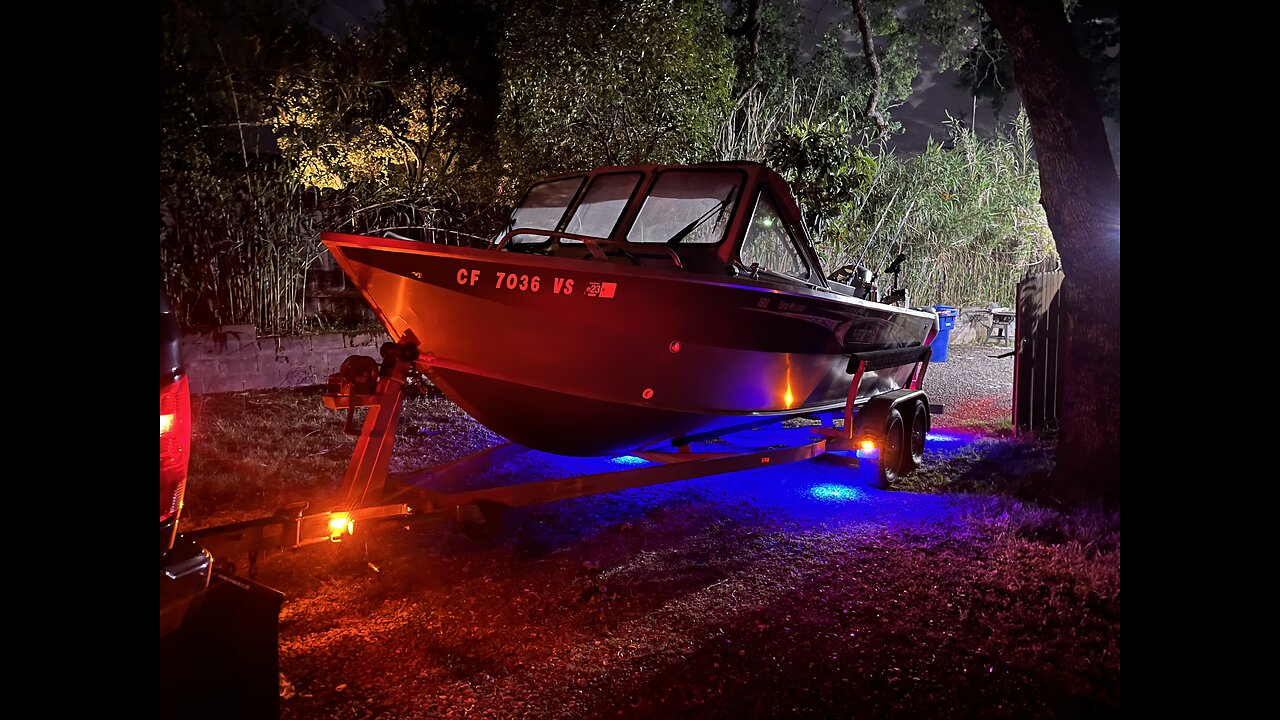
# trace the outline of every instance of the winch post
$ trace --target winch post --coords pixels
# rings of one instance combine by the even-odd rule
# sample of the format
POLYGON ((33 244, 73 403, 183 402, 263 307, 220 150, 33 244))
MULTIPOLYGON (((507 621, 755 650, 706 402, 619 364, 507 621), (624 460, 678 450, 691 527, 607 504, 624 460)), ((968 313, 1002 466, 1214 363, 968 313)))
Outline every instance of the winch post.
POLYGON ((361 507, 384 487, 403 399, 405 382, 418 357, 417 345, 407 339, 398 344, 387 342, 382 349, 383 361, 375 395, 369 402, 367 413, 340 491, 340 508, 349 509, 361 507))

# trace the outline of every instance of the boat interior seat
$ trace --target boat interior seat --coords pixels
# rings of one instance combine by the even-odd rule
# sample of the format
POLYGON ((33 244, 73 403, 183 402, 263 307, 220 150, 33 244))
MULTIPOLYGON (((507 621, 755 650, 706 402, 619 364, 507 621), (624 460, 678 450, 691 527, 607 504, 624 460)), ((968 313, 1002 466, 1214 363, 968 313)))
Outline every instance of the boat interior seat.
POLYGON ((828 287, 835 292, 861 299, 873 299, 872 287, 857 287, 829 279, 828 282, 828 287))

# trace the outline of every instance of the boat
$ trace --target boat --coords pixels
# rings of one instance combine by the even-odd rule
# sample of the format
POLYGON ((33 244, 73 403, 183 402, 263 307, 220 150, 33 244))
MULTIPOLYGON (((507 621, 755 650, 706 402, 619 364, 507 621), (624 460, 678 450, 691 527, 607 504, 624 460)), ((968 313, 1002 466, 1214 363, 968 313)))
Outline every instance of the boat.
MULTIPOLYGON (((608 167, 540 179, 527 190, 503 232, 481 248, 327 232, 321 238, 395 342, 417 344, 416 368, 480 423, 518 445, 562 455, 614 456, 771 421, 844 409, 851 391, 850 354, 926 345, 938 331, 936 313, 907 307, 902 292, 882 297, 870 271, 851 265, 825 277, 786 180, 762 163, 726 163, 608 167)), ((860 373, 854 403, 909 386, 914 363, 860 373)))

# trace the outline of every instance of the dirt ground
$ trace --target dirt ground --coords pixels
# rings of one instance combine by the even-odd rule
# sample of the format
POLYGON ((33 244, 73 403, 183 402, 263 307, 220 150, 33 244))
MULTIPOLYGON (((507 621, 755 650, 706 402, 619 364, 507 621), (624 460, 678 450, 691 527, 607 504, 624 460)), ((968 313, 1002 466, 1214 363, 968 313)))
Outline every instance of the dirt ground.
MULTIPOLYGON (((1000 349, 957 345, 946 362, 932 365, 925 383, 932 400, 946 405, 929 441, 929 459, 914 492, 880 490, 859 483, 845 461, 831 457, 508 511, 499 537, 477 544, 446 522, 386 533, 367 542, 316 546, 263 559, 258 579, 288 594, 281 618, 282 713, 285 718, 478 718, 1065 717, 1119 715, 1120 548, 1118 511, 1038 505, 999 491, 1005 474, 1026 486, 1046 471, 1052 458, 1043 446, 995 438, 1007 435, 1012 358, 992 358, 1000 349)), ((272 419, 318 401, 318 390, 203 397, 197 406, 191 497, 195 525, 256 511, 292 492, 326 487, 351 453, 330 419, 306 437, 274 437, 272 419)), ((441 397, 407 408, 394 469, 441 462, 499 441, 441 397)), ((633 458, 570 460, 534 452, 467 482, 504 483, 578 472, 605 472, 639 462, 633 458)), ((736 442, 765 445, 796 429, 743 432, 736 442)))

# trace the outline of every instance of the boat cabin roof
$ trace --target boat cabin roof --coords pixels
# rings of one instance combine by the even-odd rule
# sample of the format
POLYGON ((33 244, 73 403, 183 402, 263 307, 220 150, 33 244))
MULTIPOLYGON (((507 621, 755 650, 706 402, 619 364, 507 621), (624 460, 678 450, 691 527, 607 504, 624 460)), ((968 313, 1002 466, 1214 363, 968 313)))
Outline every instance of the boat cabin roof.
POLYGON ((647 165, 604 167, 540 179, 526 191, 498 242, 501 249, 557 256, 600 259, 641 266, 676 267, 685 271, 733 276, 746 275, 757 279, 820 288, 829 286, 801 219, 800 211, 784 179, 771 169, 757 162, 720 162, 691 165, 647 165))

